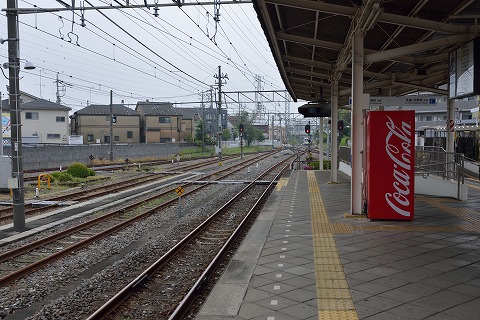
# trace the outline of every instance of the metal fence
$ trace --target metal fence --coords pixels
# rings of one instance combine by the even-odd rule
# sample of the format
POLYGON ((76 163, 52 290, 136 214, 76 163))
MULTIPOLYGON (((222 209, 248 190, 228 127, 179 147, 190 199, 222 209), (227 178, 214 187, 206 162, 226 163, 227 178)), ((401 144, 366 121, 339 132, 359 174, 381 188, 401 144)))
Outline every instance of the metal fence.
POLYGON ((447 179, 458 180, 459 184, 464 184, 464 177, 465 159, 463 154, 459 153, 440 151, 433 149, 427 149, 423 147, 418 147, 415 152, 415 174, 424 176, 433 175, 447 179))
MULTIPOLYGON (((464 184, 464 175, 465 159, 463 154, 459 153, 452 153, 446 152, 442 147, 429 147, 416 147, 415 154, 415 174, 424 176, 435 175, 444 179, 461 179, 461 183, 464 184)), ((347 147, 339 147, 339 159, 347 163, 351 164, 351 148, 347 147)))

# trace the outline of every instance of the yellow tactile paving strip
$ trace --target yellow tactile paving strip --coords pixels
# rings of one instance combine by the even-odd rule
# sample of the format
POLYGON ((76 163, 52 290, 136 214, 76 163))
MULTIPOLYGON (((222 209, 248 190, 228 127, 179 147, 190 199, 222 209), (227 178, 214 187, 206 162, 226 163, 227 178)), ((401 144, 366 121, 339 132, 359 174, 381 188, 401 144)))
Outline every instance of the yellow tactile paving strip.
POLYGON ((464 231, 476 232, 480 232, 480 216, 478 211, 470 208, 454 207, 448 205, 448 202, 453 202, 457 201, 443 198, 438 198, 422 197, 418 199, 423 201, 443 211, 453 215, 461 219, 466 223, 459 225, 455 227, 464 231))
POLYGON ((340 259, 333 235, 336 233, 350 233, 353 229, 350 225, 341 223, 339 224, 330 224, 323 202, 314 172, 307 170, 308 185, 312 219, 312 227, 315 265, 318 314, 318 320, 358 320, 358 316, 356 312, 340 259))
POLYGON ((281 177, 278 182, 276 186, 276 191, 281 191, 283 187, 284 187, 288 184, 289 178, 287 178, 281 177))
POLYGON ((440 227, 431 226, 433 227, 423 226, 425 227, 419 226, 400 226, 380 225, 375 226, 351 226, 351 230, 359 230, 382 231, 395 231, 399 230, 406 231, 438 231, 453 232, 457 232, 464 231, 463 227, 440 227))

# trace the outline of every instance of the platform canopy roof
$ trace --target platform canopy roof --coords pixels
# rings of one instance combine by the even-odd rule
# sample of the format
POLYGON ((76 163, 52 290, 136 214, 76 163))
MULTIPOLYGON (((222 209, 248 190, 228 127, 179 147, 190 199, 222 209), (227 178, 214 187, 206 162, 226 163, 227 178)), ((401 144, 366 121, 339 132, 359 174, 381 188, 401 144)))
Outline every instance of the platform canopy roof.
POLYGON ((282 78, 294 101, 298 99, 309 101, 330 100, 330 84, 333 77, 338 78, 340 103, 346 104, 351 94, 352 73, 351 54, 353 34, 359 30, 364 32, 364 92, 374 96, 402 95, 420 91, 427 91, 437 94, 447 94, 449 52, 479 35, 480 27, 475 27, 475 23, 480 23, 480 1, 476 0, 363 0, 253 0, 254 6, 282 78))

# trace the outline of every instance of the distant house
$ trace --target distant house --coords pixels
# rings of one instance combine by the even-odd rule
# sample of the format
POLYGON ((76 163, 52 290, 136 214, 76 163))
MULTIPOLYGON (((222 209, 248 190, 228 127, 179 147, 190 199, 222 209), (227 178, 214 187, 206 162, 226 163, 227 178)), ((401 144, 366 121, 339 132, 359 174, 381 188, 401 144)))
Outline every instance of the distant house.
POLYGON ((142 142, 149 143, 186 142, 194 139, 194 120, 191 115, 186 113, 185 117, 184 117, 180 108, 174 108, 172 104, 168 102, 153 102, 147 101, 145 102, 137 102, 136 110, 140 113, 142 120, 142 142))
MULTIPOLYGON (((210 137, 213 139, 214 135, 219 131, 218 121, 218 117, 219 117, 217 108, 204 108, 200 110, 200 117, 203 117, 205 124, 205 135, 210 137)), ((222 131, 224 129, 229 128, 228 113, 227 109, 220 109, 220 115, 222 131)))
POLYGON ((181 113, 182 117, 182 125, 185 125, 185 131, 187 135, 187 139, 188 139, 188 135, 192 137, 192 140, 195 140, 197 124, 201 121, 201 111, 199 108, 191 107, 183 107, 176 109, 181 113))
MULTIPOLYGON (((104 143, 110 143, 110 105, 90 105, 75 112, 71 117, 71 131, 72 135, 81 135, 85 144, 104 143)), ((113 143, 140 143, 140 113, 121 104, 113 104, 112 108, 113 124, 112 122, 113 134, 113 143)))
MULTIPOLYGON (((21 93, 20 98, 20 119, 22 126, 22 143, 47 143, 64 144, 68 142, 68 115, 71 108, 47 100, 41 99, 25 93, 21 93)), ((2 134, 4 139, 8 140, 11 134, 10 117, 10 112, 9 99, 2 100, 2 134)))

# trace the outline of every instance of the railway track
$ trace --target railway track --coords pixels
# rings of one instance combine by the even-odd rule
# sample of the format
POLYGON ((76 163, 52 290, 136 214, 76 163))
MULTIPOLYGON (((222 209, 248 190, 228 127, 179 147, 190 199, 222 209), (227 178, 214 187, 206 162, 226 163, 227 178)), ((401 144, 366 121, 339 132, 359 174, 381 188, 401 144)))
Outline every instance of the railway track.
MULTIPOLYGON (((170 187, 166 189, 152 194, 146 198, 144 197, 132 203, 90 220, 47 237, 6 252, 0 254, 0 287, 4 286, 37 270, 56 260, 69 255, 95 242, 131 225, 139 220, 158 213, 163 209, 176 204, 177 199, 174 188, 170 187)), ((216 171, 208 175, 202 176, 204 180, 210 178, 214 181, 223 179, 249 166, 253 163, 269 156, 271 154, 262 154, 262 155, 249 159, 240 164, 235 164, 216 171)), ((191 182, 181 185, 187 191, 182 197, 187 197, 207 186, 207 184, 196 186, 191 182)))
MULTIPOLYGON (((161 172, 157 173, 151 173, 146 176, 138 177, 100 186, 74 191, 67 194, 43 199, 45 201, 55 202, 66 201, 84 201, 110 194, 116 193, 125 190, 144 185, 157 180, 160 176, 164 176, 166 172, 161 172)), ((211 159, 198 163, 188 164, 175 167, 175 171, 179 172, 188 170, 197 169, 217 163, 219 161, 215 159, 211 159)), ((36 207, 27 206, 25 212, 26 218, 46 212, 58 207, 56 204, 52 204, 34 208, 36 207)), ((13 221, 12 211, 12 207, 0 208, 0 225, 4 225, 13 221)), ((227 160, 234 157, 227 157, 227 160)))
POLYGON ((241 233, 251 221, 258 209, 268 196, 278 178, 288 166, 284 162, 291 161, 291 157, 270 168, 245 187, 239 193, 182 239, 172 248, 88 317, 88 320, 125 318, 130 319, 148 318, 153 319, 184 319, 204 284, 208 280, 223 257, 241 233), (261 179, 270 181, 267 185, 255 183, 261 179))

